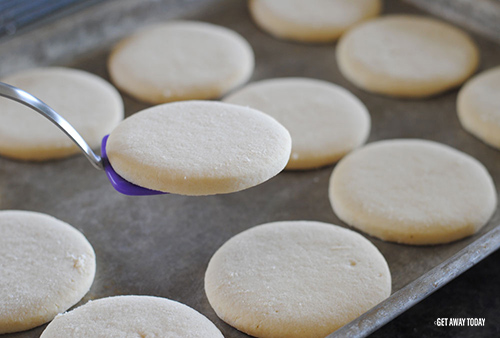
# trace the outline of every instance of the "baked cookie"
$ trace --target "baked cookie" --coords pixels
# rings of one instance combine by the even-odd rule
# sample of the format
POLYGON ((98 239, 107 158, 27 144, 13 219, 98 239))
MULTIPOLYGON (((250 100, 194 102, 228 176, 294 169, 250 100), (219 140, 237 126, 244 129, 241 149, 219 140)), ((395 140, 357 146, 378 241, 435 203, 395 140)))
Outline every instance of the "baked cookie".
POLYGON ((352 231, 331 224, 309 221, 287 221, 264 224, 245 231, 228 240, 211 258, 205 276, 205 289, 209 302, 221 319, 239 330, 256 337, 290 338, 297 337, 322 338, 354 319, 389 296, 391 292, 391 277, 387 263, 377 248, 362 236, 352 231))
POLYGON ((94 252, 90 244, 82 234, 70 225, 50 216, 40 213, 24 211, 0 211, 0 334, 28 330, 52 320, 58 313, 65 311, 79 301, 89 290, 94 278, 96 265, 94 252))
POLYGON ((58 316, 50 323, 42 334, 40 338, 86 338, 90 337, 97 338, 124 337, 179 337, 202 338, 223 338, 223 336, 214 324, 201 314, 188 306, 165 298, 146 296, 116 296, 92 301, 67 313, 58 316))
POLYGON ((496 67, 480 74, 469 80, 460 91, 457 100, 457 106, 458 116, 463 127, 468 131, 486 143, 496 148, 500 149, 500 67, 496 67))
POLYGON ((401 243, 421 245, 451 242, 473 234, 485 225, 496 209, 497 198, 494 183, 484 166, 475 159, 446 145, 424 140, 400 139, 375 142, 353 152, 341 160, 335 168, 331 177, 329 195, 333 209, 339 218, 348 224, 380 239, 401 243))
POLYGON ((369 135, 370 127, 370 116, 364 104, 356 97, 344 88, 325 81, 303 78, 283 78, 262 81, 250 84, 224 99, 225 102, 237 104, 254 108, 274 117, 288 129, 292 138, 292 148, 291 157, 285 169, 307 169, 319 167, 333 163, 337 161, 346 154, 364 143, 369 135))
POLYGON ((258 26, 275 37, 304 42, 329 42, 335 40, 348 29, 363 21, 376 16, 381 12, 381 0, 307 0, 249 0, 249 7, 252 17, 258 26))
POLYGON ((345 77, 359 87, 371 92, 397 97, 416 98, 428 97, 445 91, 461 84, 475 72, 479 62, 479 51, 472 39, 464 32, 446 23, 427 17, 411 15, 390 15, 364 23, 347 32, 340 40, 337 47, 337 60, 340 70, 345 77))
POLYGON ((156 106, 137 113, 126 119, 110 134, 107 144, 107 152, 110 163, 118 174, 130 182, 150 189, 185 195, 205 195, 234 192, 248 188, 261 183, 278 174, 285 166, 290 156, 291 140, 288 131, 273 118, 257 110, 232 104, 209 101, 184 101, 156 106))
POLYGON ((149 103, 156 104, 182 100, 209 99, 218 98, 235 87, 247 81, 253 72, 254 60, 252 48, 245 39, 232 30, 219 26, 207 23, 191 21, 173 21, 146 28, 123 40, 113 50, 108 61, 108 69, 113 82, 119 88, 128 94, 138 99, 149 103))
MULTIPOLYGON (((100 77, 84 71, 74 69, 57 67, 37 68, 23 71, 4 77, 1 81, 24 90, 38 98, 47 104, 68 121, 82 136, 87 142, 91 148, 99 148, 102 138, 112 130, 123 118, 123 103, 121 97, 116 89, 100 77)), ((63 132, 44 117, 31 109, 15 101, 0 97, 0 155, 21 160, 41 161, 66 157, 79 152, 79 148, 63 132)))

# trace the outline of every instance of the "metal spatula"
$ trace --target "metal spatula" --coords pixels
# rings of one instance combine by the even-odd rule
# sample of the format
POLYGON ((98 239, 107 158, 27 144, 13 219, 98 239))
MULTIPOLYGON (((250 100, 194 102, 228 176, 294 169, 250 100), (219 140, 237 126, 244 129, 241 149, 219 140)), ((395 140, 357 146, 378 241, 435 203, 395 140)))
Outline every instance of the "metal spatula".
POLYGON ((34 96, 16 87, 0 82, 0 95, 18 102, 25 105, 39 113, 48 119, 64 132, 82 151, 93 166, 97 169, 104 170, 113 187, 120 193, 133 196, 149 195, 166 194, 163 192, 153 190, 136 185, 126 180, 116 173, 107 159, 106 146, 108 135, 103 138, 101 145, 101 156, 96 155, 86 142, 70 123, 67 122, 63 117, 58 114, 49 106, 34 96))

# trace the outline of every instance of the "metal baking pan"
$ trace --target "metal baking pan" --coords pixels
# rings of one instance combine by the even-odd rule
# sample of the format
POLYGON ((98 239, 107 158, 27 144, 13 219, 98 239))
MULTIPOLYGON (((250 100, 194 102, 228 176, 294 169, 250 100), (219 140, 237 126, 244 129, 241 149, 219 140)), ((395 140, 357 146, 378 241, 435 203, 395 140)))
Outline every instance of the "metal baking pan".
MULTIPOLYGON (((126 294, 156 295, 176 300, 195 308, 213 321, 226 337, 248 337, 219 320, 207 302, 203 287, 204 273, 210 257, 228 239, 241 231, 262 223, 281 220, 314 220, 344 225, 332 211, 328 198, 328 182, 333 166, 308 171, 284 172, 262 185, 237 193, 204 197, 190 197, 174 195, 143 197, 127 197, 114 191, 103 173, 95 170, 83 156, 75 156, 68 159, 43 163, 27 163, 0 158, 0 209, 20 209, 44 212, 66 221, 82 231, 93 245, 97 255, 96 279, 90 291, 79 304, 102 297, 126 294)), ((322 79, 342 85, 359 97, 369 109, 372 119, 372 129, 369 141, 396 138, 424 138, 448 144, 475 157, 485 165, 496 183, 500 186, 500 152, 487 146, 463 130, 458 121, 455 109, 457 89, 427 100, 402 100, 373 95, 358 89, 341 76, 335 62, 335 44, 322 45, 294 43, 277 40, 258 29, 249 18, 245 1, 223 0, 206 0, 190 1, 123 0, 104 2, 0 42, 0 75, 35 66, 60 65, 87 70, 109 80, 105 61, 113 44, 142 26, 162 20, 189 19, 211 22, 233 29, 248 39, 255 51, 256 65, 252 80, 276 77, 299 76, 322 79)), ((500 247, 500 214, 498 210, 488 224, 476 235, 450 244, 420 247, 394 244, 368 237, 386 257, 393 277, 393 293, 390 298, 330 336, 365 336, 413 305, 500 247)), ((500 57, 500 45, 480 35, 472 34, 482 53, 481 70, 496 66, 500 57)), ((399 1, 386 1, 384 13, 423 13, 420 9, 399 1)), ((148 106, 124 95, 127 116, 148 106)), ((45 325, 32 330, 2 337, 39 337, 45 325)), ((425 0, 410 0, 419 3, 429 2, 425 0)))

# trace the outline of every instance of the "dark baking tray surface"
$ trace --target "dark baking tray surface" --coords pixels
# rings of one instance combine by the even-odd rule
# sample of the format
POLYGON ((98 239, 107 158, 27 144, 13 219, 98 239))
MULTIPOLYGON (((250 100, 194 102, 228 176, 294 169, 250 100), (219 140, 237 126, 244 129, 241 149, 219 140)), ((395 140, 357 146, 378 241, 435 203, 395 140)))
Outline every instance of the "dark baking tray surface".
MULTIPOLYGON (((128 294, 155 295, 180 301, 203 313, 218 326, 226 337, 247 337, 217 318, 207 301, 203 286, 204 273, 210 257, 228 239, 241 231, 262 223, 281 220, 314 220, 344 225, 332 211, 328 198, 328 182, 333 166, 302 172, 284 172, 264 184, 238 193, 205 197, 191 197, 172 195, 145 197, 128 197, 115 192, 102 172, 96 171, 83 156, 75 156, 68 159, 43 163, 26 163, 0 158, 0 209, 20 209, 44 212, 68 222, 83 232, 92 244, 97 254, 97 275, 91 290, 79 304, 101 297, 128 294)), ((485 165, 496 183, 500 185, 500 152, 487 146, 463 130, 459 124, 455 108, 457 89, 427 100, 400 100, 375 95, 359 90, 341 76, 335 62, 335 44, 323 45, 301 44, 276 40, 258 29, 249 18, 245 1, 224 0, 174 1, 140 1, 126 0, 103 2, 0 43, 0 75, 35 66, 60 65, 84 69, 110 80, 106 70, 106 59, 113 44, 139 27, 162 20, 187 19, 207 21, 234 29, 248 39, 255 51, 256 67, 251 81, 275 77, 298 76, 322 79, 342 85, 359 97, 369 109, 372 119, 372 129, 369 141, 396 138, 423 138, 448 144, 475 157, 485 165)), ((389 243, 368 237, 387 258, 393 278, 393 294, 389 299, 331 336, 366 336, 486 256, 500 246, 500 215, 498 210, 489 223, 477 235, 446 245, 416 247, 389 243)), ((483 37, 472 34, 482 52, 481 70, 496 66, 500 59, 500 45, 483 37)), ((385 13, 424 13, 410 5, 397 1, 386 1, 385 13)), ((124 95, 127 116, 147 106, 124 95)), ((39 337, 45 326, 31 330, 1 337, 39 337)))

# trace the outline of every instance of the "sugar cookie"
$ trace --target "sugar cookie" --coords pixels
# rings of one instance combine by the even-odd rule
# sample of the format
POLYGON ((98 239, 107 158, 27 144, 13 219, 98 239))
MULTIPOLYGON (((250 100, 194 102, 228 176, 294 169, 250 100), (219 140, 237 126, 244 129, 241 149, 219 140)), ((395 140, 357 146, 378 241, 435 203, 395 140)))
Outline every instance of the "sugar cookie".
POLYGON ((308 169, 322 166, 336 162, 347 153, 365 142, 369 134, 370 126, 370 116, 366 108, 360 100, 348 91, 341 87, 325 81, 303 78, 283 78, 279 79, 266 80, 251 84, 224 99, 225 102, 233 103, 257 109, 275 118, 289 130, 292 138, 292 148, 291 157, 285 169, 308 169))
POLYGON ((299 337, 322 338, 354 319, 389 296, 391 292, 391 278, 388 266, 384 258, 374 245, 357 233, 331 224, 309 221, 288 221, 264 224, 240 233, 225 243, 210 260, 205 277, 205 289, 209 302, 221 319, 239 330, 256 337, 299 337))
POLYGON ((86 338, 91 337, 95 338, 128 337, 179 337, 202 338, 224 338, 216 326, 204 316, 195 310, 183 304, 165 298, 146 296, 117 296, 92 301, 67 313, 58 316, 50 323, 42 334, 40 338, 86 338))
MULTIPOLYGON (((102 138, 112 130, 123 118, 123 103, 121 97, 115 88, 98 76, 80 70, 56 67, 46 67, 27 70, 2 78, 1 81, 20 88, 35 96, 50 106, 59 114, 72 124, 92 148, 99 148, 102 138)), ((24 105, 5 98, 0 98, 0 155, 16 159, 40 161, 65 157, 80 152, 79 148, 60 130, 44 117, 24 105)))
POLYGON ((405 140, 401 139, 376 142, 368 145, 348 155, 338 163, 331 176, 329 196, 334 211, 341 220, 371 235, 384 240, 417 245, 447 243, 473 234, 486 224, 496 208, 496 191, 493 181, 484 166, 472 157, 445 145, 425 140, 405 140))
POLYGON ((232 104, 209 101, 186 101, 156 106, 135 114, 125 120, 110 134, 107 145, 108 158, 114 169, 128 181, 147 188, 172 193, 190 195, 205 195, 234 192, 245 189, 264 182, 278 173, 284 168, 290 155, 291 141, 288 131, 273 118, 257 110, 232 104))
POLYGON ((352 29, 341 38, 337 47, 337 59, 340 70, 345 77, 359 87, 372 92, 397 97, 420 98, 437 94, 459 85, 465 81, 477 68, 479 60, 479 51, 472 39, 464 32, 446 23, 430 18, 411 15, 392 15, 373 20, 362 24, 352 29))
POLYGON ((191 21, 173 21, 146 28, 120 42, 114 49, 108 61, 108 69, 113 82, 116 86, 137 99, 154 104, 183 100, 204 99, 213 99, 221 96, 235 87, 247 81, 253 72, 254 58, 252 49, 246 40, 234 31, 223 27, 207 23, 191 21))
POLYGON ((249 0, 249 6, 250 12, 254 20, 262 29, 279 38, 287 39, 305 42, 327 42, 336 40, 342 33, 358 23, 378 15, 382 7, 380 0, 307 0, 249 0))
POLYGON ((53 319, 57 314, 66 310, 78 302, 88 291, 93 281, 95 272, 95 254, 90 244, 82 234, 70 225, 50 216, 40 213, 24 211, 0 211, 0 334, 27 330, 45 323, 53 319))
POLYGON ((468 131, 486 143, 496 148, 500 149, 500 67, 488 70, 476 76, 467 82, 464 87, 460 90, 457 101, 458 116, 463 127, 468 131))

